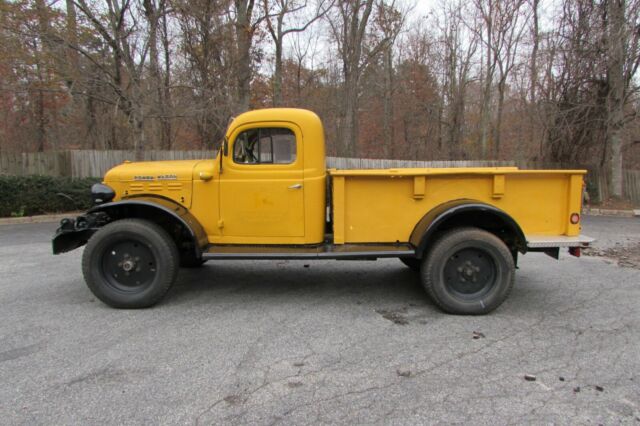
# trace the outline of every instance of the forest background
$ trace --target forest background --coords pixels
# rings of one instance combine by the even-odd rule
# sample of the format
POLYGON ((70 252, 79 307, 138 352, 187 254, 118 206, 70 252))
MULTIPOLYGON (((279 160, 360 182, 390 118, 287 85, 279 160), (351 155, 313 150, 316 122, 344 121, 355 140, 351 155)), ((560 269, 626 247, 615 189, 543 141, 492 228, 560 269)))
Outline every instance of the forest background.
POLYGON ((150 150, 217 149, 231 117, 249 109, 277 106, 310 108, 324 120, 328 155, 346 157, 428 160, 513 160, 596 167, 604 171, 610 195, 622 196, 623 169, 640 169, 640 125, 637 71, 640 64, 640 0, 435 0, 431 1, 379 0, 0 0, 0 152, 38 152, 76 149, 145 151, 150 150))

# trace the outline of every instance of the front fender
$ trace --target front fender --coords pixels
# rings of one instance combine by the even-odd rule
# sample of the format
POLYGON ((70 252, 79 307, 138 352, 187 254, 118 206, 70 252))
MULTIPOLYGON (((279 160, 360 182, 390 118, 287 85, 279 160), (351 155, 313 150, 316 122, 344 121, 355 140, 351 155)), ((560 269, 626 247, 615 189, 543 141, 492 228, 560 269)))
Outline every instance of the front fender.
POLYGON ((202 248, 208 244, 208 237, 202 226, 196 218, 190 213, 188 209, 172 200, 159 196, 135 196, 119 201, 102 204, 91 208, 88 213, 91 214, 102 212, 113 218, 135 217, 146 218, 140 214, 141 210, 153 211, 167 215, 178 222, 186 229, 197 248, 202 248))
POLYGON ((99 228, 112 221, 127 218, 137 218, 157 221, 162 219, 178 223, 186 232, 186 236, 194 250, 196 257, 200 257, 202 249, 208 244, 208 238, 202 226, 186 208, 171 200, 158 196, 140 196, 98 205, 90 209, 86 214, 73 219, 63 219, 52 241, 54 254, 64 253, 84 245, 99 228))

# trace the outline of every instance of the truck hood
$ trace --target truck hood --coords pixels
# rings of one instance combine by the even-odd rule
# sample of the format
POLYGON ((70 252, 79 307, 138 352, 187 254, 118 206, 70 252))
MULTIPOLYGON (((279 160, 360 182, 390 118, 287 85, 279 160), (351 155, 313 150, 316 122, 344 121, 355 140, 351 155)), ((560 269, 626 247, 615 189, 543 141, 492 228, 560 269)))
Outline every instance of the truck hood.
POLYGON ((187 208, 191 207, 191 201, 194 167, 204 160, 182 160, 176 161, 126 162, 109 170, 104 176, 104 183, 113 189, 115 193, 114 202, 126 198, 144 196, 162 197, 173 201, 187 208))
POLYGON ((140 162, 126 162, 111 169, 104 175, 104 183, 115 182, 126 182, 137 181, 142 182, 165 181, 187 181, 193 179, 193 169, 201 160, 180 160, 176 161, 162 161, 140 162))

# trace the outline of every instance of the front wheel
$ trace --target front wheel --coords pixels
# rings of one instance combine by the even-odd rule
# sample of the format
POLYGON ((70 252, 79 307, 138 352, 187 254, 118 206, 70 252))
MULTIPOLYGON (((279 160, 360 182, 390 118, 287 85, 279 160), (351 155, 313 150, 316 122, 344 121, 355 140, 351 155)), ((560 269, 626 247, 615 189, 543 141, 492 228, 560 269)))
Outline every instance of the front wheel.
POLYGON ((509 294, 514 284, 515 266, 510 250, 498 237, 486 231, 476 228, 463 228, 452 230, 441 236, 428 251, 421 272, 423 285, 431 298, 442 310, 452 314, 477 315, 489 313, 502 304, 509 294))
POLYGON ((117 308, 143 308, 151 306, 160 301, 176 279, 179 263, 179 254, 174 242, 166 231, 157 225, 148 221, 137 219, 123 219, 108 224, 96 232, 90 239, 84 251, 82 260, 83 274, 88 287, 96 297, 108 305, 117 308))

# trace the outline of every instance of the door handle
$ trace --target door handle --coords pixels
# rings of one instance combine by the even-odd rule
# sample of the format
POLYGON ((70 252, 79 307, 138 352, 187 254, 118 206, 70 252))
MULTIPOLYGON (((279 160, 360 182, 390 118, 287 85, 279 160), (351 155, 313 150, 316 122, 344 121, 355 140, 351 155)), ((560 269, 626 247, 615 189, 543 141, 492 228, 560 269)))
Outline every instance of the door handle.
POLYGON ((300 183, 298 183, 293 185, 292 185, 287 188, 289 189, 300 189, 304 186, 300 183))

